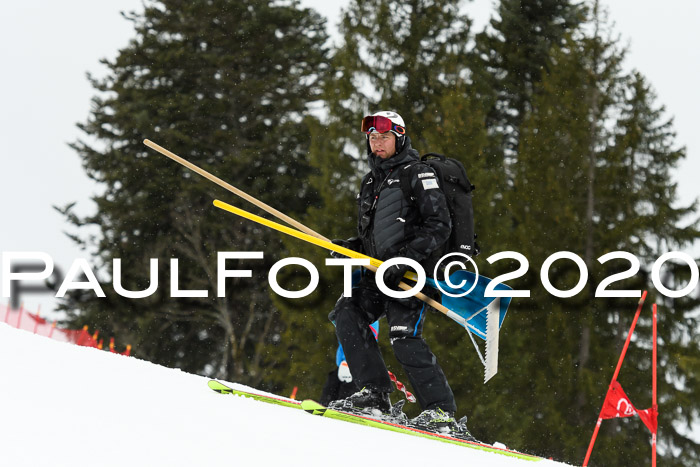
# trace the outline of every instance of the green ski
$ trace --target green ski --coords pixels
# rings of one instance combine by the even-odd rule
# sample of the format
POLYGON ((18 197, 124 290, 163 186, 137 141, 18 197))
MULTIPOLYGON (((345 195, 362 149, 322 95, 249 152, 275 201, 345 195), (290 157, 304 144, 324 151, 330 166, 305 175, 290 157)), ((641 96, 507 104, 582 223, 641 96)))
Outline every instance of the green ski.
POLYGON ((239 390, 233 388, 214 380, 210 380, 207 385, 213 390, 221 394, 231 394, 253 399, 259 401, 292 408, 301 408, 301 402, 291 399, 275 396, 258 394, 239 390))
POLYGON ((308 413, 367 426, 429 439, 434 439, 439 441, 471 448, 488 452, 491 452, 530 461, 540 461, 544 458, 526 454, 504 448, 500 448, 478 442, 472 442, 446 436, 384 421, 378 420, 360 415, 352 414, 329 409, 312 400, 304 400, 301 404, 301 408, 308 413))
POLYGON ((536 456, 525 454, 505 448, 500 448, 478 442, 473 442, 459 439, 444 435, 433 433, 364 416, 329 409, 312 400, 306 400, 302 402, 277 396, 259 394, 236 389, 214 380, 210 380, 207 385, 217 393, 236 395, 276 405, 293 408, 300 408, 311 414, 377 428, 424 438, 437 440, 443 442, 518 458, 531 461, 538 461, 543 459, 536 456))

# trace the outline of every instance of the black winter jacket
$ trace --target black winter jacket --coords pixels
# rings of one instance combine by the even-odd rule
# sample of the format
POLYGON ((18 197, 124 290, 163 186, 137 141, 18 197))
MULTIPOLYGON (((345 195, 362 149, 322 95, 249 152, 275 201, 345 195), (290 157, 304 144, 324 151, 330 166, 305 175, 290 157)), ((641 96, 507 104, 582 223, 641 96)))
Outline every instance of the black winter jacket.
POLYGON ((432 276, 432 260, 436 260, 451 233, 451 221, 444 193, 438 183, 433 170, 427 165, 419 162, 419 153, 411 147, 410 140, 407 135, 401 152, 384 161, 372 153, 368 155, 371 171, 363 178, 357 199, 359 208, 358 231, 364 251, 371 256, 384 261, 396 256, 403 256, 416 260, 425 268, 428 276, 432 276), (412 196, 405 196, 401 188, 400 176, 409 176, 412 196))

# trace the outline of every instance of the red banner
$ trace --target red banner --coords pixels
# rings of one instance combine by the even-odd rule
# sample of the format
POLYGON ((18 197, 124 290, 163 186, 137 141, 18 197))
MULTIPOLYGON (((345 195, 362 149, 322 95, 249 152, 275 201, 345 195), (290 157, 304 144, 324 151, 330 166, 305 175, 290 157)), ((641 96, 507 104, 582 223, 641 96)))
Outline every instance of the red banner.
POLYGON ((604 403, 600 416, 600 418, 605 419, 633 416, 637 414, 637 410, 624 392, 619 382, 614 381, 609 388, 604 403))
POLYGON ((658 409, 655 405, 652 408, 644 410, 638 411, 638 414, 640 418, 647 427, 653 434, 657 434, 658 422, 658 409))
POLYGON ((638 415, 643 422, 652 433, 656 434, 657 430, 657 411, 655 407, 643 410, 637 410, 623 390, 619 382, 615 380, 609 388, 600 416, 601 419, 608 419, 638 415))

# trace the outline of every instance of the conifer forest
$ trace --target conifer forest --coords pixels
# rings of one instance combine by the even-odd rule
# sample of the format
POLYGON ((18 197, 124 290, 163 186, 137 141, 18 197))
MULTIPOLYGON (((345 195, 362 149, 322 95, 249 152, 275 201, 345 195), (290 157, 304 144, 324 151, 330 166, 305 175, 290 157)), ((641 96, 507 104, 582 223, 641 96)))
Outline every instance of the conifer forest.
MULTIPOLYGON (((699 236, 698 204, 679 205, 672 172, 687 153, 674 134, 673 122, 643 73, 624 67, 627 51, 604 7, 596 0, 496 0, 487 26, 475 29, 467 2, 457 0, 348 0, 335 37, 323 16, 293 0, 144 0, 143 11, 124 14, 133 25, 133 39, 114 56, 103 59, 109 74, 90 80, 95 92, 89 114, 78 125, 86 137, 70 143, 88 175, 101 186, 93 215, 77 215, 70 205, 59 208, 75 230, 74 241, 91 251, 96 269, 111 278, 114 257, 122 260, 121 285, 131 291, 149 287, 149 259, 158 259, 159 289, 144 299, 129 299, 116 292, 112 282, 103 283, 105 299, 87 291, 73 291, 62 301, 66 325, 79 330, 86 324, 133 346, 134 356, 184 371, 237 382, 285 396, 298 386, 298 399, 318 399, 329 371, 334 369, 338 342, 328 315, 343 290, 342 268, 325 266, 328 251, 212 207, 215 198, 265 217, 270 215, 143 145, 148 138, 332 240, 356 236, 358 184, 368 169, 361 117, 382 109, 401 113, 415 150, 445 154, 462 162, 475 188, 473 200, 480 255, 475 258, 481 274, 493 278, 519 269, 517 260, 485 261, 496 253, 513 250, 528 258, 528 271, 507 282, 514 290, 530 290, 530 297, 514 297, 500 332, 499 373, 484 385, 483 367, 464 329, 438 313, 429 313, 423 334, 441 363, 473 435, 482 440, 503 440, 524 450, 580 466, 639 299, 596 294, 603 280, 630 268, 628 260, 598 261, 605 254, 624 250, 639 259, 640 269, 607 286, 611 289, 650 291, 618 379, 638 408, 652 405, 652 302, 658 305, 658 355, 659 457, 661 466, 700 465, 699 423, 700 403, 700 296, 697 291, 675 299, 661 293, 652 281, 652 265, 666 252, 688 249, 699 236), (287 299, 270 289, 267 273, 274 263, 290 256, 310 260, 320 272, 318 288, 305 298, 287 299), (589 271, 585 287, 571 298, 556 297, 545 288, 539 273, 548 257, 563 250, 579 255, 589 271), (226 251, 263 252, 263 259, 228 259, 228 269, 251 269, 251 277, 229 278, 222 297, 217 292, 217 253, 226 251), (172 258, 177 258, 179 290, 209 290, 207 296, 172 297, 171 290, 172 258)), ((650 434, 637 418, 604 421, 592 458, 606 459, 605 465, 648 465, 650 434)), ((581 275, 573 262, 558 261, 548 270, 551 285, 560 290, 573 289, 581 275)), ((667 289, 679 290, 691 280, 691 268, 681 262, 667 261, 660 275, 667 289)), ((281 286, 296 291, 309 284, 304 268, 284 267, 277 278, 281 286)), ((388 328, 380 323, 380 343, 388 368, 405 381, 388 341, 388 328)), ((404 407, 409 416, 419 413, 417 407, 404 407)))

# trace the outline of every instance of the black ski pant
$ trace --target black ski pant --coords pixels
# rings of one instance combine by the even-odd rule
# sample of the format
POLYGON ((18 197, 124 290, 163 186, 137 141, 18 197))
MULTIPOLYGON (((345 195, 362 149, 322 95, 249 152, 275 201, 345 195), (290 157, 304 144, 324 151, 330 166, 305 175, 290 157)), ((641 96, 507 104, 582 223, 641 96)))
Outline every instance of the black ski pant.
POLYGON ((427 313, 427 305, 414 297, 403 299, 396 299, 387 296, 377 289, 373 274, 366 274, 356 287, 352 289, 352 297, 341 297, 329 317, 335 324, 337 337, 343 348, 353 379, 360 388, 367 387, 386 392, 394 391, 377 342, 370 328, 370 324, 383 316, 387 317, 390 340, 395 356, 404 369, 418 401, 423 409, 441 409, 451 412, 457 412, 453 393, 442 370, 428 345, 422 337, 423 324, 427 313))

